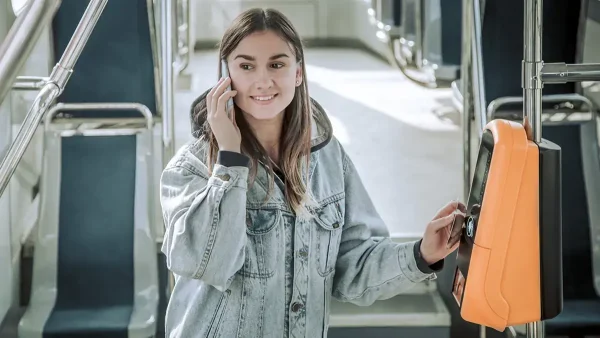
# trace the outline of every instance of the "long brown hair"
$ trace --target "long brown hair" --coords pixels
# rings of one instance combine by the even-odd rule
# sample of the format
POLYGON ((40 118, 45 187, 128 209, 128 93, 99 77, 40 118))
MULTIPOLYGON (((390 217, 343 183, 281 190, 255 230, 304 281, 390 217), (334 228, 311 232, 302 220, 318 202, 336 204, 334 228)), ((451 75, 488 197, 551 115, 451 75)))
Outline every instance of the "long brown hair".
MULTIPOLYGON (((285 176, 285 195, 288 203, 297 215, 306 215, 307 210, 306 206, 312 202, 310 191, 307 187, 309 182, 308 171, 310 155, 311 108, 307 85, 303 46, 301 39, 290 21, 279 11, 272 9, 262 9, 256 8, 245 11, 238 16, 224 34, 219 49, 219 78, 222 76, 220 62, 228 57, 245 37, 256 32, 271 31, 287 42, 293 50, 295 57, 301 68, 303 80, 300 85, 296 87, 294 98, 285 110, 279 150, 280 166, 285 176)), ((234 105, 236 121, 242 135, 241 152, 251 157, 251 169, 250 178, 251 184, 256 177, 259 162, 266 165, 269 178, 268 199, 274 188, 274 175, 273 165, 266 151, 259 141, 237 105, 234 105)), ((201 100, 194 109, 194 118, 196 122, 205 121, 202 130, 202 137, 208 140, 209 147, 206 160, 208 168, 212 171, 218 152, 217 142, 206 120, 207 109, 205 100, 201 100)))

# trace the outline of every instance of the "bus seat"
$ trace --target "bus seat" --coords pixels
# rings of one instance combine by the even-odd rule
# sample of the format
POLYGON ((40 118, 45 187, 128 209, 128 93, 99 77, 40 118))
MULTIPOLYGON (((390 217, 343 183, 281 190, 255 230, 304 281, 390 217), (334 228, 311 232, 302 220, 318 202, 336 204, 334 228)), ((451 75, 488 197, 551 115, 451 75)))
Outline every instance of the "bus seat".
MULTIPOLYGON (((152 0, 130 0, 126 1, 108 1, 102 14, 75 66, 74 71, 64 91, 58 98, 58 102, 80 103, 85 102, 136 102, 147 106, 153 114, 157 116, 157 93, 156 86, 159 82, 155 77, 155 65, 159 65, 153 58, 153 50, 150 30, 155 28, 150 23, 148 6, 152 6, 152 0)), ((52 24, 54 55, 57 61, 62 54, 87 6, 88 1, 72 0, 63 0, 52 24)), ((115 117, 114 112, 108 113, 100 111, 69 112, 74 117, 115 117)), ((138 112, 127 110, 119 112, 118 116, 127 117, 139 117, 138 112)))
MULTIPOLYGON (((86 109, 63 111, 58 116, 60 123, 46 121, 44 167, 42 174, 41 205, 37 239, 34 249, 33 277, 30 303, 19 325, 20 337, 153 337, 161 323, 159 312, 159 289, 156 238, 153 213, 156 207, 154 196, 153 162, 148 157, 154 154, 151 126, 133 128, 131 123, 141 116, 136 110, 123 108, 122 110, 86 109), (70 118, 77 118, 77 127, 62 122, 70 118), (115 122, 115 118, 128 118, 126 123, 115 122), (100 122, 105 118, 113 119, 110 123, 100 122), (86 134, 83 129, 97 128, 86 134)), ((134 103, 144 105, 152 115, 157 115, 156 74, 151 32, 154 27, 149 14, 151 0, 132 0, 108 2, 76 64, 72 75, 58 102, 67 104, 82 103, 134 103)), ((56 61, 60 58, 87 6, 87 1, 63 0, 52 24, 53 51, 56 61)))
POLYGON ((32 293, 30 303, 19 325, 19 337, 151 337, 155 335, 158 300, 156 246, 149 224, 151 196, 148 191, 150 180, 150 130, 133 136, 131 129, 114 129, 104 126, 103 134, 95 136, 79 135, 75 132, 46 130, 42 178, 40 219, 34 254, 32 293))
POLYGON ((560 146, 562 150, 562 216, 563 284, 564 310, 560 315, 546 322, 546 334, 551 335, 582 336, 600 334, 600 295, 595 287, 592 257, 593 238, 591 234, 591 226, 597 226, 592 222, 600 222, 599 212, 593 208, 600 204, 600 162, 596 121, 592 120, 587 122, 550 125, 543 126, 542 136, 560 146))

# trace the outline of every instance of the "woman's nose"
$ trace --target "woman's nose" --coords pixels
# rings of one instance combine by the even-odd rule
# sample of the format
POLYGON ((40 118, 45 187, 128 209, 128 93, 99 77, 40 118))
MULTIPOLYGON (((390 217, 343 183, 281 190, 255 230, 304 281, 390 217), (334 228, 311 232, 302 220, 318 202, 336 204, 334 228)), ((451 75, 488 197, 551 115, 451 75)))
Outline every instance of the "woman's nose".
POLYGON ((273 85, 273 80, 267 69, 263 69, 257 74, 256 85, 258 89, 268 89, 272 87, 273 85))

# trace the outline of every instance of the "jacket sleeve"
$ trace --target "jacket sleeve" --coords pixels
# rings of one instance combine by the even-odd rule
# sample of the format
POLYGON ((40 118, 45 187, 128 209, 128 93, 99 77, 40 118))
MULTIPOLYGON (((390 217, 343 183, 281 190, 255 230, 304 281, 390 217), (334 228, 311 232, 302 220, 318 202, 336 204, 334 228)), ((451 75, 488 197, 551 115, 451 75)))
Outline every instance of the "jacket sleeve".
POLYGON ((219 160, 215 166, 212 175, 208 176, 205 167, 188 161, 179 161, 165 169, 161 176, 161 194, 160 198, 166 230, 161 250, 166 256, 167 267, 175 274, 187 278, 199 279, 221 291, 225 291, 229 286, 235 274, 242 266, 245 258, 246 232, 245 218, 247 181, 249 169, 243 155, 235 153, 219 153, 219 160))
POLYGON ((345 217, 333 285, 333 297, 341 301, 364 306, 372 304, 377 300, 390 298, 410 288, 415 284, 427 279, 435 279, 435 272, 443 268, 443 260, 429 266, 420 255, 420 240, 406 243, 393 243, 390 238, 377 238, 371 237, 370 226, 386 227, 375 208, 350 158, 344 152, 345 208, 345 217))

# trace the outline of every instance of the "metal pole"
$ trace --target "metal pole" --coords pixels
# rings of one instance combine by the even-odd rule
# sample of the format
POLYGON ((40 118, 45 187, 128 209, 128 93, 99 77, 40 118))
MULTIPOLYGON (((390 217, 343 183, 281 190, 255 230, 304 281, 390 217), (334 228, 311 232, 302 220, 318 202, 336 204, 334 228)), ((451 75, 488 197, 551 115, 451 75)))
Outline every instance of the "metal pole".
POLYGON ((463 98, 462 126, 463 140, 463 197, 466 202, 468 198, 470 188, 471 156, 471 111, 472 107, 471 100, 471 56, 472 58, 471 49, 472 45, 471 41, 472 37, 471 26, 471 0, 463 0, 462 5, 462 49, 461 53, 462 57, 461 68, 461 90, 463 98))
POLYGON ((173 8, 173 0, 161 0, 161 33, 162 75, 161 84, 163 136, 163 163, 167 163, 174 154, 174 133, 173 112, 174 108, 173 103, 173 55, 173 8))
POLYGON ((544 84, 549 83, 583 82, 584 81, 600 81, 600 64, 576 64, 554 63, 547 63, 549 64, 544 64, 541 70, 541 78, 544 84))
POLYGON ((472 64, 473 86, 473 97, 475 120, 479 122, 479 138, 483 133, 483 131, 487 124, 485 92, 483 76, 483 66, 481 41, 482 39, 482 16, 480 6, 480 0, 473 0, 472 13, 471 19, 473 27, 472 46, 472 64))
MULTIPOLYGON (((542 127, 541 123, 542 109, 542 93, 543 83, 541 79, 541 70, 543 66, 542 58, 543 4, 543 0, 525 0, 524 5, 524 46, 523 75, 522 84, 524 99, 524 122, 529 121, 532 131, 533 140, 537 143, 541 142, 541 137, 542 127)), ((528 338, 544 338, 544 324, 540 321, 526 324, 526 332, 528 338)))
POLYGON ((15 139, 12 143, 7 153, 3 158, 0 164, 0 196, 2 195, 7 186, 31 140, 37 128, 54 99, 60 95, 69 78, 73 68, 97 21, 108 0, 91 0, 68 45, 59 62, 55 67, 48 81, 40 91, 28 113, 15 139))
POLYGON ((0 102, 2 102, 7 94, 11 90, 17 75, 26 61, 37 41, 41 33, 53 17, 60 5, 61 0, 34 0, 29 2, 16 19, 4 40, 0 45, 0 102))
POLYGON ((542 16, 543 0, 525 0, 524 21, 524 59, 522 64, 523 70, 523 75, 522 84, 524 99, 524 119, 528 120, 531 126, 533 140, 538 143, 541 141, 542 93, 543 83, 541 79, 541 70, 543 66, 542 57, 542 39, 543 23, 542 16))

